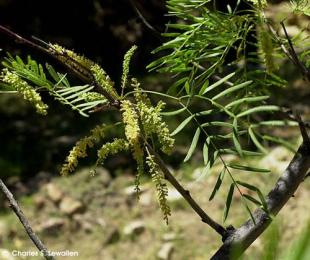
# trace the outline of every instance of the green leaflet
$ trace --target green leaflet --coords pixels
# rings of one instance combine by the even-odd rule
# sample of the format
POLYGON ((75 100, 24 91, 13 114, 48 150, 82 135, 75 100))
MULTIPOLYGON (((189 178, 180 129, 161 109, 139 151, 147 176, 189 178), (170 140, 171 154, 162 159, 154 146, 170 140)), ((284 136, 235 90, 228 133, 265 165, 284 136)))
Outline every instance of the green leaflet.
POLYGON ((180 86, 188 80, 188 77, 184 77, 182 78, 177 81, 170 87, 169 88, 167 92, 167 93, 172 94, 178 93, 177 92, 177 90, 179 87, 180 86))
POLYGON ((200 135, 201 131, 199 127, 196 130, 195 134, 192 140, 192 142, 189 149, 187 154, 184 160, 184 162, 187 162, 191 157, 196 148, 200 135))
POLYGON ((270 173, 270 170, 259 168, 248 166, 241 165, 237 164, 228 164, 229 167, 235 169, 244 171, 257 172, 266 173, 270 173))
POLYGON ((277 106, 271 105, 261 105, 263 106, 258 106, 245 111, 237 115, 238 118, 255 113, 260 112, 267 112, 278 111, 281 109, 277 106))
POLYGON ((286 141, 282 138, 270 136, 269 135, 265 135, 261 137, 265 140, 266 140, 276 143, 280 144, 287 148, 289 150, 295 153, 296 153, 296 150, 294 146, 290 143, 286 141))
POLYGON ((236 181, 236 183, 244 187, 257 193, 258 196, 260 200, 259 205, 263 207, 263 209, 267 211, 268 209, 267 203, 264 196, 258 187, 255 186, 241 181, 236 181))
POLYGON ((182 130, 194 117, 194 115, 191 115, 191 116, 187 118, 171 133, 171 136, 173 136, 177 134, 181 131, 182 131, 182 130))
POLYGON ((247 97, 236 100, 233 101, 225 106, 225 108, 229 108, 232 107, 237 106, 243 103, 249 103, 263 101, 269 98, 269 96, 260 96, 256 97, 247 97))
POLYGON ((260 206, 261 206, 261 202, 247 194, 243 194, 243 198, 244 197, 255 204, 255 205, 260 206))
POLYGON ((235 72, 234 72, 230 74, 221 79, 208 87, 205 91, 202 92, 202 96, 203 95, 219 86, 227 81, 235 75, 235 72))
POLYGON ((211 99, 214 100, 215 100, 225 96, 232 93, 233 92, 243 88, 250 85, 251 83, 252 85, 252 81, 248 81, 244 82, 240 84, 233 86, 220 93, 211 99))
POLYGON ((200 126, 202 127, 213 126, 217 126, 224 127, 233 128, 233 125, 229 123, 220 121, 213 121, 211 122, 204 123, 200 126))
POLYGON ((187 94, 190 94, 191 91, 189 81, 186 81, 184 87, 187 94))
POLYGON ((256 137, 254 132, 252 128, 253 127, 249 127, 248 131, 249 133, 249 135, 251 139, 255 145, 262 153, 266 154, 268 153, 267 151, 261 144, 256 137))
POLYGON ((203 94, 209 86, 209 80, 206 80, 204 84, 202 86, 199 92, 199 95, 203 95, 203 94))
POLYGON ((233 182, 230 186, 230 187, 226 200, 223 216, 223 221, 225 222, 228 216, 232 201, 234 190, 235 187, 233 182))
POLYGON ((234 118, 233 125, 233 139, 234 145, 240 157, 243 157, 243 154, 241 145, 239 141, 238 126, 237 118, 234 118))
POLYGON ((166 112, 161 112, 161 115, 166 116, 173 116, 179 114, 183 112, 188 108, 184 107, 182 108, 174 111, 166 112))
POLYGON ((213 199, 220 188, 222 184, 222 182, 224 178, 226 170, 227 169, 223 168, 218 177, 216 183, 212 192, 210 196, 209 201, 213 200, 213 199))

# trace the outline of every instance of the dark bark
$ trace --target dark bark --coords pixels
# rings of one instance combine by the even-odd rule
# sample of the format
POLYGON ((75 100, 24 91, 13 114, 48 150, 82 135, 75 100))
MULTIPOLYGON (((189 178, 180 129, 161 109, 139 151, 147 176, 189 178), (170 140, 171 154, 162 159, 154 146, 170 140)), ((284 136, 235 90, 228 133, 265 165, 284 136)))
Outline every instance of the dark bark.
POLYGON ((251 219, 231 233, 231 234, 224 242, 220 248, 211 259, 216 260, 237 259, 264 231, 269 226, 272 221, 272 217, 277 215, 278 213, 287 202, 294 194, 300 184, 304 179, 310 167, 310 144, 304 142, 299 148, 297 152, 287 168, 278 180, 273 188, 269 193, 266 200, 268 206, 269 214, 265 212, 260 208, 256 209, 253 215, 255 220, 255 225, 251 219))

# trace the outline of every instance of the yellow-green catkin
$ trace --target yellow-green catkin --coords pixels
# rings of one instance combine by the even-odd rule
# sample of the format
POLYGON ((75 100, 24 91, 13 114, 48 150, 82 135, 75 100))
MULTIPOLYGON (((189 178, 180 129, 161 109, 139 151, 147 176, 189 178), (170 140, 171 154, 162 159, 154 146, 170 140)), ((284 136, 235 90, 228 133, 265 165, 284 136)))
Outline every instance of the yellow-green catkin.
POLYGON ((48 106, 45 104, 43 102, 40 95, 25 81, 21 79, 18 75, 12 72, 11 72, 7 69, 3 69, 1 76, 1 80, 6 83, 13 87, 16 91, 22 95, 24 99, 28 101, 34 106, 38 114, 46 115, 48 106))
POLYGON ((144 169, 144 163, 143 165, 144 157, 144 152, 142 147, 140 143, 140 129, 139 124, 138 115, 134 108, 134 105, 128 100, 123 100, 121 103, 121 108, 123 119, 123 120, 125 127, 125 135, 131 147, 133 154, 133 156, 137 163, 137 173, 135 183, 137 195, 139 196, 140 189, 139 186, 140 182, 140 178, 143 173, 144 169))
POLYGON ((109 142, 105 144, 98 150, 97 155, 98 157, 96 165, 101 164, 102 164, 105 159, 110 155, 113 155, 118 153, 122 151, 125 151, 129 149, 129 142, 124 139, 117 138, 112 141, 114 142, 109 142))
POLYGON ((121 81, 121 85, 122 89, 124 89, 127 83, 129 71, 130 62, 132 58, 132 57, 135 52, 138 46, 134 45, 127 51, 124 57, 123 64, 123 71, 121 81))
POLYGON ((134 105, 128 100, 123 100, 121 103, 121 109, 124 125, 125 123, 125 134, 127 139, 131 145, 137 141, 139 137, 140 133, 139 123, 138 120, 138 116, 134 108, 134 105))
POLYGON ((88 93, 84 93, 82 96, 83 99, 88 102, 99 101, 104 101, 108 102, 106 98, 102 95, 96 92, 86 92, 88 93))
POLYGON ((119 97, 117 93, 114 88, 114 83, 110 78, 106 72, 97 64, 94 65, 90 67, 91 71, 96 82, 108 93, 114 98, 117 99, 119 99, 119 97))
POLYGON ((57 44, 49 44, 50 48, 49 51, 53 52, 57 52, 55 53, 63 56, 62 57, 58 57, 64 62, 69 62, 68 59, 69 58, 75 61, 83 66, 88 69, 90 69, 94 64, 95 66, 95 62, 94 62, 82 55, 80 55, 71 50, 65 48, 57 44))
POLYGON ((161 146, 161 149, 164 153, 169 154, 171 153, 174 146, 174 139, 170 137, 170 132, 167 125, 162 119, 160 113, 163 107, 164 107, 164 103, 160 101, 158 103, 156 107, 149 107, 140 101, 137 105, 140 112, 141 120, 143 127, 144 130, 147 135, 155 134, 157 136, 161 146))
POLYGON ((137 109, 139 112, 140 119, 143 126, 144 131, 147 137, 153 134, 157 136, 159 141, 161 145, 161 150, 167 154, 171 153, 174 146, 174 139, 170 137, 170 132, 166 123, 162 119, 160 114, 165 104, 162 101, 158 102, 157 106, 153 107, 150 100, 145 93, 142 92, 140 85, 136 79, 132 79, 132 85, 135 91, 135 99, 137 103, 137 109))
POLYGON ((97 126, 93 129, 91 130, 90 135, 83 138, 78 141, 72 149, 67 157, 65 162, 62 167, 61 171, 61 175, 66 175, 74 171, 76 168, 78 164, 78 160, 79 158, 83 158, 87 156, 87 149, 92 147, 99 141, 104 137, 105 125, 100 125, 102 126, 97 126))
POLYGON ((275 64, 273 55, 275 50, 272 38, 265 28, 260 28, 259 32, 259 44, 261 49, 264 62, 266 66, 267 72, 271 73, 272 72, 276 70, 276 66, 275 64))
POLYGON ((167 202, 168 190, 167 186, 164 179, 164 175, 160 169, 159 168, 158 164, 154 161, 154 157, 152 155, 148 154, 146 161, 147 164, 151 174, 152 180, 155 185, 157 193, 157 197, 159 204, 161 210, 163 214, 163 217, 167 224, 168 224, 168 219, 171 214, 171 211, 169 206, 167 202))

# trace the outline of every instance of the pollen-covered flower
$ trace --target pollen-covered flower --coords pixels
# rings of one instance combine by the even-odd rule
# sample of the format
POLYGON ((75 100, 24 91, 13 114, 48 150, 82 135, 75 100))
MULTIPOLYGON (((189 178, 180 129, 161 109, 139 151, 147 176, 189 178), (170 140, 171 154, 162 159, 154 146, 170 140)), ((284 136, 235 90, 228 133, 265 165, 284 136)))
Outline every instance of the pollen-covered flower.
POLYGON ((157 196, 160 208, 163 214, 163 217, 167 224, 168 224, 168 218, 171 214, 171 211, 169 206, 167 202, 168 190, 167 186, 164 179, 164 175, 155 161, 153 156, 149 154, 148 155, 146 159, 146 162, 149 168, 151 176, 156 188, 157 192, 157 196))
POLYGON ((11 72, 7 69, 3 69, 1 77, 2 81, 12 86, 16 91, 22 95, 24 99, 28 101, 35 107, 37 112, 43 115, 46 115, 48 106, 45 104, 43 102, 40 95, 25 81, 21 79, 18 75, 12 72, 11 72))
POLYGON ((103 100, 107 102, 108 102, 106 98, 102 95, 96 92, 86 92, 88 93, 84 93, 82 96, 82 97, 85 101, 90 102, 96 101, 103 100))
POLYGON ((138 115, 134 109, 134 105, 128 100, 125 100, 121 102, 121 110, 123 118, 123 121, 125 125, 125 134, 127 139, 131 145, 132 145, 137 142, 139 137, 140 131, 138 119, 138 115))
POLYGON ((138 102, 137 106, 139 111, 140 111, 141 121, 143 125, 143 128, 146 134, 150 136, 151 134, 155 134, 158 138, 159 141, 161 145, 161 149, 164 153, 168 154, 172 151, 174 144, 174 139, 170 137, 170 132, 167 125, 162 119, 160 113, 163 107, 164 107, 164 103, 160 101, 157 105, 156 107, 148 106, 144 103, 142 102, 138 102))
POLYGON ((90 69, 94 64, 95 66, 95 62, 94 62, 82 55, 80 55, 71 50, 65 48, 57 44, 49 44, 50 47, 48 51, 55 52, 57 57, 57 54, 63 55, 58 57, 59 58, 64 62, 70 62, 69 58, 70 60, 71 58, 74 62, 75 61, 83 66, 88 69, 90 69))
POLYGON ((87 156, 87 150, 88 148, 92 148, 96 142, 97 142, 104 137, 105 124, 100 126, 96 126, 93 130, 92 129, 90 135, 83 138, 78 141, 72 149, 67 157, 65 162, 62 167, 61 172, 62 175, 66 175, 74 171, 78 164, 78 158, 83 158, 87 156))
POLYGON ((114 88, 114 84, 108 75, 98 64, 95 64, 90 68, 96 82, 108 93, 114 98, 117 99, 119 99, 119 97, 117 93, 114 88))
POLYGON ((109 142, 105 144, 99 149, 97 153, 98 157, 96 165, 103 163, 103 162, 107 157, 107 156, 116 154, 122 151, 125 151, 129 149, 129 145, 127 141, 123 139, 119 139, 117 138, 112 141, 114 142, 109 142))
POLYGON ((137 48, 137 46, 135 45, 128 50, 124 57, 123 64, 123 70, 121 84, 122 88, 125 88, 126 85, 129 72, 129 67, 131 59, 133 55, 137 48))

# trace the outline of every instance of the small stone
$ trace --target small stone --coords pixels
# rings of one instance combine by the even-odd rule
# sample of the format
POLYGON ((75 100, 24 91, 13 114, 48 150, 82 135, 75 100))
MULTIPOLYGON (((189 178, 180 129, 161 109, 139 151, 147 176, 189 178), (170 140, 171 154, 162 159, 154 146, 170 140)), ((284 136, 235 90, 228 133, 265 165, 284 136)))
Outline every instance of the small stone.
POLYGON ((61 212, 65 214, 70 216, 75 214, 77 213, 81 213, 85 210, 85 206, 81 202, 70 197, 64 197, 61 201, 60 205, 59 207, 61 212))
POLYGON ((279 146, 270 151, 269 154, 264 157, 260 162, 261 167, 264 168, 268 169, 274 172, 279 173, 283 172, 288 165, 290 160, 292 156, 292 153, 285 148, 279 146))
POLYGON ((172 202, 174 202, 182 199, 182 195, 175 189, 173 188, 169 188, 168 191, 167 201, 172 202))
POLYGON ((8 228, 8 226, 4 221, 0 221, 0 243, 6 238, 8 237, 10 232, 8 228))
POLYGON ((112 179, 111 176, 111 175, 108 170, 102 167, 97 167, 96 170, 96 175, 100 176, 99 177, 100 184, 101 182, 105 187, 109 185, 110 184, 112 179))
POLYGON ((143 221, 138 220, 130 223, 124 227, 123 233, 128 236, 137 235, 139 235, 144 232, 145 229, 145 225, 143 221))
POLYGON ((14 258, 9 250, 1 248, 0 249, 0 259, 3 260, 14 260, 14 258))
POLYGON ((99 217, 99 218, 96 219, 96 223, 103 228, 106 228, 107 224, 105 220, 104 219, 99 217))
POLYGON ((110 228, 105 236, 104 245, 114 244, 114 243, 118 242, 120 238, 120 234, 117 228, 115 227, 111 227, 113 228, 110 228))
POLYGON ((52 218, 50 219, 49 219, 45 222, 44 222, 36 228, 36 231, 39 232, 45 233, 50 235, 53 234, 57 234, 60 230, 65 224, 65 220, 61 218, 52 218))
POLYGON ((139 203, 141 204, 141 205, 146 207, 151 205, 152 201, 152 194, 151 196, 150 192, 146 192, 148 191, 145 192, 140 195, 139 203))
POLYGON ((46 205, 46 201, 45 197, 41 196, 42 195, 38 195, 34 197, 34 203, 37 209, 41 209, 46 205))
POLYGON ((173 233, 167 233, 162 236, 162 240, 166 242, 172 241, 178 239, 178 238, 177 234, 173 233))
POLYGON ((133 185, 129 186, 124 189, 124 194, 130 197, 133 196, 135 196, 136 192, 135 190, 135 186, 133 185))
POLYGON ((47 196, 54 202, 56 203, 60 202, 60 201, 63 197, 63 193, 55 184, 51 183, 50 183, 46 185, 47 196))
POLYGON ((171 242, 167 243, 164 243, 161 247, 157 255, 158 259, 165 260, 170 260, 172 256, 173 250, 174 250, 173 243, 169 243, 171 242))
POLYGON ((77 214, 73 216, 73 220, 75 221, 77 225, 76 225, 78 229, 81 229, 88 233, 92 232, 93 228, 93 227, 89 220, 88 216, 86 216, 81 214, 77 214))

